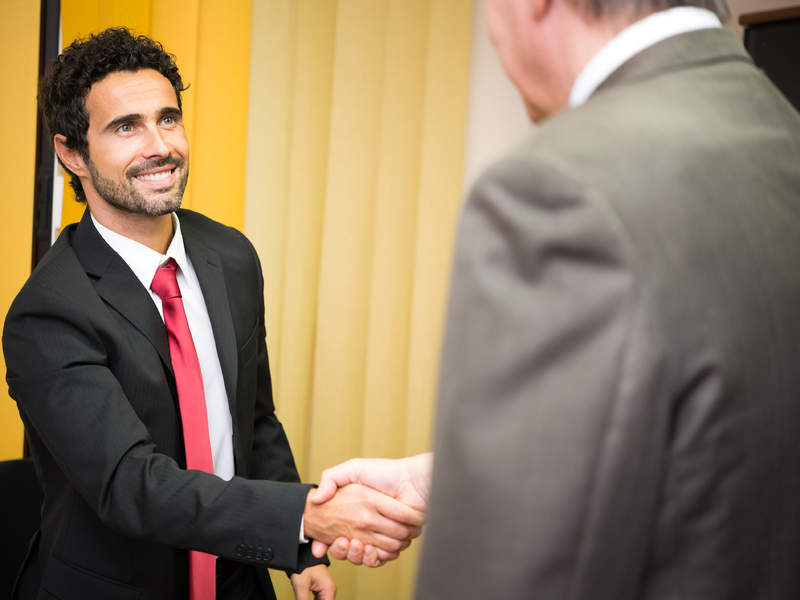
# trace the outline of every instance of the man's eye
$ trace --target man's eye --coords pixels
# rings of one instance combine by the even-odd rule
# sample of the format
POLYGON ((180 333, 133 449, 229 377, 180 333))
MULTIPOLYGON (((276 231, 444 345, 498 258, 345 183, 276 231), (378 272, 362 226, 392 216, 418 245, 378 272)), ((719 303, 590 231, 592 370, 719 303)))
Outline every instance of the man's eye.
POLYGON ((167 116, 166 118, 165 116, 162 122, 163 124, 168 125, 174 124, 174 118, 170 116, 167 116))
POLYGON ((133 129, 131 125, 129 124, 124 124, 119 127, 118 131, 122 132, 123 133, 128 133, 132 131, 133 129))

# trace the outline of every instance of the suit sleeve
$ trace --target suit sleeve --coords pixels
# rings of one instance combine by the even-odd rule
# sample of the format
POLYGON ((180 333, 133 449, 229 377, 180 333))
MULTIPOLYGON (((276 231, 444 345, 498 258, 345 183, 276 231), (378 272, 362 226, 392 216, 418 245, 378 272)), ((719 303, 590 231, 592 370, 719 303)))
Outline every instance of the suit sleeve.
POLYGON ((635 597, 655 505, 662 437, 657 378, 650 366, 647 326, 634 271, 626 253, 623 230, 603 203, 555 168, 518 159, 502 162, 480 180, 464 209, 460 225, 442 362, 431 505, 419 580, 419 599, 450 597, 618 600, 635 597))
MULTIPOLYGON (((26 285, 13 303, 4 327, 3 340, 10 393, 18 403, 49 487, 75 490, 107 528, 122 534, 175 547, 197 550, 255 565, 291 570, 298 568, 297 527, 284 519, 301 505, 309 486, 277 481, 252 481, 235 477, 228 483, 211 474, 181 469, 174 459, 160 451, 110 366, 111 357, 128 339, 84 277, 74 277, 67 285, 89 288, 65 295, 50 285, 26 285), (269 548, 269 554, 247 555, 247 546, 269 548)), ((155 428, 174 411, 162 368, 155 368, 140 355, 125 351, 131 369, 148 375, 136 383, 140 396, 163 394, 145 410, 155 428), (160 418, 158 410, 168 411, 160 418)), ((54 502, 74 502, 69 492, 52 497, 54 502)))

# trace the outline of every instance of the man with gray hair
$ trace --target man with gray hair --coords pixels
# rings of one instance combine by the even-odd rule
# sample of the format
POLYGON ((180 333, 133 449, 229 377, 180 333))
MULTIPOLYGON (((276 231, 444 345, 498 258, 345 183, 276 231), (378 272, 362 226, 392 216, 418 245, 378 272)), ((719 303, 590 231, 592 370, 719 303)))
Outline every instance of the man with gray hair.
MULTIPOLYGON (((479 178, 461 216, 443 356, 427 534, 420 563, 417 599, 750 600, 800 598, 800 143, 800 117, 719 22, 729 13, 723 2, 667 0, 487 0, 491 35, 506 71, 523 96, 530 118, 541 124, 528 139, 479 178)), ((419 457, 399 462, 351 461, 326 473, 317 495, 321 501, 337 486, 356 479, 424 503, 428 489, 419 476, 430 464, 419 457)), ((359 543, 337 540, 332 554, 375 565, 383 555, 359 543)))

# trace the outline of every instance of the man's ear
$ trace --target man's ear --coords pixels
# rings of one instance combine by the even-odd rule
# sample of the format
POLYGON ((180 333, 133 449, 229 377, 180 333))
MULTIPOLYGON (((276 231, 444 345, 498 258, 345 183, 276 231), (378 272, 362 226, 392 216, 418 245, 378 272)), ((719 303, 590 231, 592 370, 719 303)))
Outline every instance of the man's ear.
POLYGON ((66 137, 62 134, 58 134, 54 136, 54 145, 55 151, 62 163, 74 174, 79 177, 89 175, 83 158, 78 150, 66 147, 66 137))

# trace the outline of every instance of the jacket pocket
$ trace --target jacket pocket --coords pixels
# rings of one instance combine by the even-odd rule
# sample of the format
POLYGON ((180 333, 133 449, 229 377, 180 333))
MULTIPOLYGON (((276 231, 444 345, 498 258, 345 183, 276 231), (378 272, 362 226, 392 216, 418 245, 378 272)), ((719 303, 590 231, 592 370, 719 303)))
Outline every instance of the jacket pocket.
POLYGON ((259 333, 261 330, 261 322, 258 318, 254 329, 245 342, 239 349, 240 364, 246 365, 254 359, 257 353, 259 338, 259 333))

